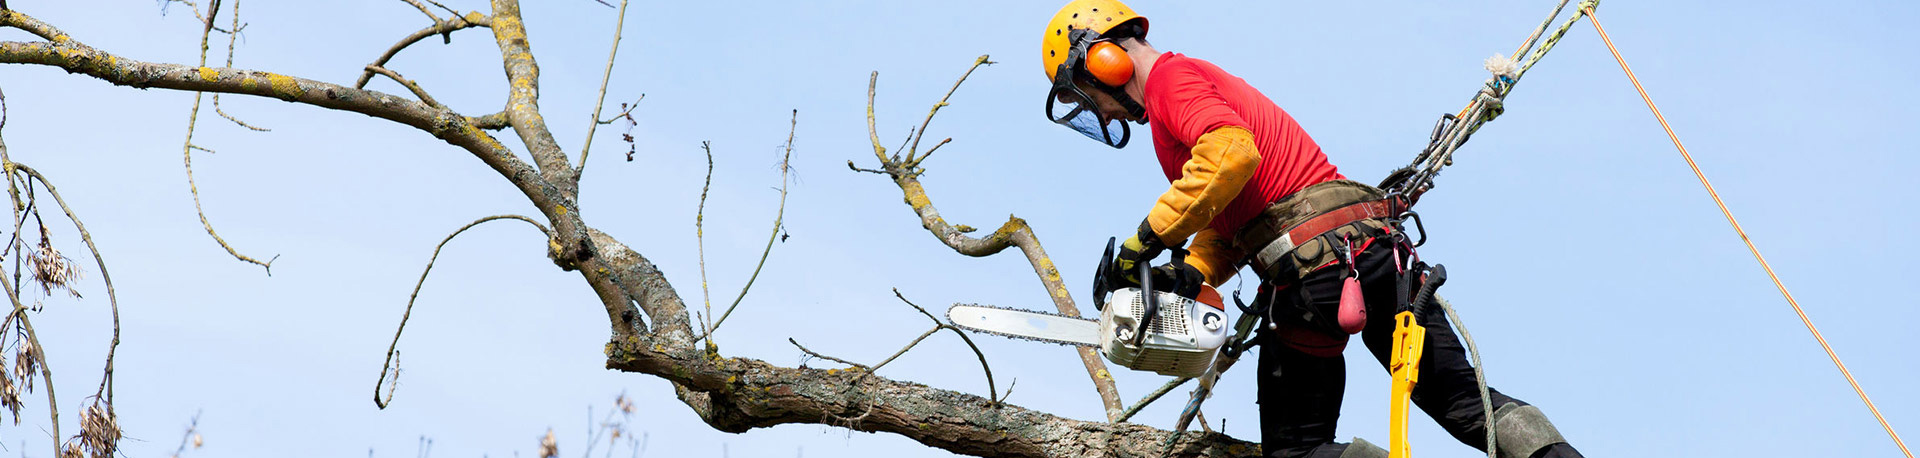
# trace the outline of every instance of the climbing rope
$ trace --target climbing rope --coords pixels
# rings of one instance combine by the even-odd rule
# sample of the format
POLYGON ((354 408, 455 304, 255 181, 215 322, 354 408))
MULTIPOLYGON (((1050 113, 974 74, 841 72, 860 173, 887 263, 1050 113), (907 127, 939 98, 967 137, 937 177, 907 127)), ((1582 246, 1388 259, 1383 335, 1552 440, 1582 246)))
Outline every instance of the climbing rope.
POLYGON ((1766 272, 1777 288, 1858 395, 1903 453, 1909 458, 1914 456, 1870 399, 1791 294, 1742 228, 1686 149, 1612 42, 1590 7, 1583 4, 1583 9, 1601 38, 1674 144, 1693 172, 1752 254, 1766 272))

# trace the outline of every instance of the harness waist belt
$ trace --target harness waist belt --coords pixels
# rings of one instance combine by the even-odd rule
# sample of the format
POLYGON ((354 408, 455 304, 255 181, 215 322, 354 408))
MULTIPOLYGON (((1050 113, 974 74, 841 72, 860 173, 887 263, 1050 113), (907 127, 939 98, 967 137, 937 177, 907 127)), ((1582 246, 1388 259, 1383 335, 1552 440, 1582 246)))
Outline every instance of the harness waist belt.
POLYGON ((1313 217, 1284 231, 1271 242, 1257 252, 1253 258, 1254 268, 1260 272, 1267 272, 1274 264, 1293 251, 1299 244, 1325 233, 1358 221, 1394 217, 1405 208, 1399 205, 1396 199, 1389 198, 1351 204, 1313 217))

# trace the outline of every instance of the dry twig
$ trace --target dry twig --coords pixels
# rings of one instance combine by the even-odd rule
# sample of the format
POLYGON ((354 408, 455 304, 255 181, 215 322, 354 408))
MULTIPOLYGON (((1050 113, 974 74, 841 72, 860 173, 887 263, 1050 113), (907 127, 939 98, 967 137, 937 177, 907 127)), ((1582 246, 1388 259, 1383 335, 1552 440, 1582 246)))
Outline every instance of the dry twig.
POLYGON ((396 388, 399 369, 397 362, 397 343, 404 330, 414 304, 441 251, 446 244, 465 231, 478 225, 495 220, 510 219, 524 221, 536 227, 547 237, 551 246, 554 235, 550 229, 529 217, 519 215, 495 215, 478 219, 463 226, 450 234, 437 245, 410 297, 391 344, 379 378, 376 383, 374 397, 375 405, 381 409, 386 408, 396 388), (380 391, 383 386, 388 386, 384 397, 380 391), (389 378, 395 384, 388 387, 389 378))
MULTIPOLYGON (((203 149, 194 144, 193 138, 196 131, 197 119, 203 92, 196 91, 189 115, 186 138, 183 142, 183 163, 187 173, 187 179, 197 212, 205 230, 221 247, 238 260, 262 266, 271 276, 271 264, 276 257, 264 262, 240 253, 219 235, 211 225, 203 210, 192 168, 192 152, 196 149, 203 149)), ((214 0, 209 2, 208 13, 204 16, 200 16, 196 8, 196 16, 200 18, 203 24, 198 65, 202 69, 206 69, 208 44, 211 33, 216 29, 213 22, 219 11, 220 0, 214 0)), ((193 3, 184 0, 176 0, 191 5, 193 3)), ((201 70, 203 77, 210 72, 201 70)), ((236 8, 239 0, 235 0, 236 8)), ((213 73, 217 78, 218 72, 213 73)))
MULTIPOLYGON (((609 54, 596 102, 594 111, 590 118, 589 128, 583 142, 578 166, 576 168, 575 177, 576 181, 583 172, 597 126, 601 124, 600 117, 612 71, 614 66, 621 40, 627 8, 628 0, 622 0, 620 5, 614 34, 611 42, 609 54)), ((632 109, 630 107, 623 111, 623 116, 632 109)))
POLYGON ((186 430, 183 432, 180 443, 175 450, 170 456, 170 458, 178 458, 185 453, 190 444, 195 450, 201 448, 204 444, 202 436, 198 433, 197 426, 198 420, 200 416, 200 412, 196 412, 191 418, 186 430))
MULTIPOLYGON (((389 48, 369 65, 376 67, 383 67, 401 51, 423 39, 435 35, 441 35, 444 43, 450 43, 451 32, 478 27, 491 27, 492 18, 473 11, 464 15, 453 14, 449 19, 441 20, 437 17, 434 24, 405 37, 389 48)), ((376 73, 365 69, 353 87, 357 89, 365 87, 376 73)))
MULTIPOLYGON (((710 335, 727 319, 743 300, 764 266, 773 245, 778 239, 783 227, 785 202, 788 194, 789 177, 792 170, 791 157, 795 132, 797 128, 797 110, 794 110, 790 122, 790 130, 787 142, 783 144, 784 152, 780 163, 781 175, 780 200, 772 232, 754 271, 732 303, 702 334, 693 340, 697 341, 703 339, 708 340, 708 350, 713 350, 710 335)), ((704 265, 704 259, 700 262, 704 265)))

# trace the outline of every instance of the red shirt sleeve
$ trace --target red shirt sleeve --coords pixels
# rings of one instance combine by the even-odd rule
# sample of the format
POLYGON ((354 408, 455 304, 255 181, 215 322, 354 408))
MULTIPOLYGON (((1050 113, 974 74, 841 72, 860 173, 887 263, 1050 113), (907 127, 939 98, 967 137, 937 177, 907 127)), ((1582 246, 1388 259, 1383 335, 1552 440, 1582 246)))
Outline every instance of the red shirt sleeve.
POLYGON ((1251 130, 1251 125, 1229 106, 1213 82, 1189 63, 1182 61, 1164 62, 1165 68, 1155 68, 1148 81, 1146 91, 1147 105, 1152 111, 1149 116, 1166 127, 1180 144, 1190 147, 1198 142, 1199 137, 1222 126, 1237 126, 1251 130))

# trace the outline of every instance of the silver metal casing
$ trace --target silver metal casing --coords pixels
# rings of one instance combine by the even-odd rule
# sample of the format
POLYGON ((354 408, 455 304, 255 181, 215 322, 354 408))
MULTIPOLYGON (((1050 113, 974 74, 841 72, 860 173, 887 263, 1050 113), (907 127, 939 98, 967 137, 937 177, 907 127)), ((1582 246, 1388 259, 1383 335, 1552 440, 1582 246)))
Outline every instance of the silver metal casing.
POLYGON ((1160 307, 1157 315, 1148 327, 1148 334, 1138 347, 1131 344, 1145 308, 1140 288, 1121 288, 1110 293, 1100 320, 1100 328, 1103 338, 1101 350, 1109 361, 1134 370, 1152 371, 1161 375, 1195 377, 1202 375, 1210 365, 1217 350, 1225 342, 1230 326, 1225 311, 1172 293, 1156 292, 1160 307))

